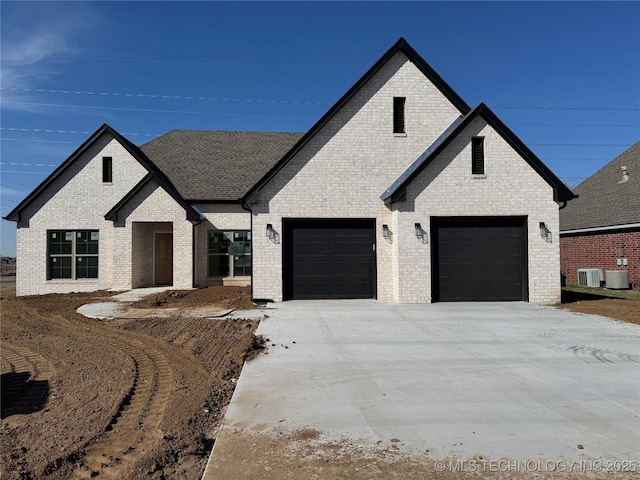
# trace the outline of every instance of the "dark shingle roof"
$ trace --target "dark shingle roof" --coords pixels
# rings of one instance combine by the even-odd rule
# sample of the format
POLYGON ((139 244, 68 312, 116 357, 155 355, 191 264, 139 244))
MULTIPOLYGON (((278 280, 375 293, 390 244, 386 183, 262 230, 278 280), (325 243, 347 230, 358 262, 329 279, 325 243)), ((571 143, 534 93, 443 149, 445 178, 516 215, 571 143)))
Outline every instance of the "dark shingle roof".
POLYGON ((564 231, 600 227, 634 224, 640 223, 640 140, 579 185, 573 189, 579 196, 560 211, 560 230, 564 231), (622 179, 622 166, 626 166, 629 174, 628 181, 618 184, 622 179))
POLYGON ((182 197, 189 201, 238 201, 290 150, 303 135, 302 133, 214 131, 174 130, 139 147, 170 180, 182 197))

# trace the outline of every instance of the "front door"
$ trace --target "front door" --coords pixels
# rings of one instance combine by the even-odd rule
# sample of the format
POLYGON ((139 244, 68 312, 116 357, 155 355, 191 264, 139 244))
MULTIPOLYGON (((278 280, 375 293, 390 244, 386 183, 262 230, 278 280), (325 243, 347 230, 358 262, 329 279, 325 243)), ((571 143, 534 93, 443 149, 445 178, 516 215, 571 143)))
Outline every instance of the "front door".
POLYGON ((172 233, 155 233, 155 276, 154 283, 157 285, 172 285, 173 281, 173 242, 172 233))

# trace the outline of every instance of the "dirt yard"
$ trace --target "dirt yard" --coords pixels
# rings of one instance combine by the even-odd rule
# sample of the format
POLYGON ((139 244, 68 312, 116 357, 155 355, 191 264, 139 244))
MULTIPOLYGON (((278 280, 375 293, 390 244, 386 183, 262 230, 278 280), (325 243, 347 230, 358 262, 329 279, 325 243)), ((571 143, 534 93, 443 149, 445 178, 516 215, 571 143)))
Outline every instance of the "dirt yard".
MULTIPOLYGON (((78 479, 96 477, 126 479, 197 479, 201 476, 245 359, 263 348, 254 337, 257 320, 192 318, 181 316, 107 320, 91 320, 74 312, 78 306, 112 295, 105 292, 16 298, 10 286, 3 284, 1 307, 1 362, 2 384, 1 475, 2 479, 78 479)), ((169 292, 146 299, 138 308, 217 305, 227 308, 245 309, 252 307, 248 288, 212 288, 187 292, 169 292)))
MULTIPOLYGON (((108 320, 92 320, 75 313, 79 306, 103 299, 110 294, 106 292, 16 298, 13 284, 3 282, 0 302, 1 326, 2 421, 0 435, 0 477, 4 479, 79 479, 96 477, 122 479, 200 479, 244 361, 262 350, 261 341, 253 337, 258 321, 243 319, 207 319, 173 313, 173 307, 188 311, 211 304, 226 309, 253 309, 248 288, 220 287, 189 291, 170 291, 155 295, 133 305, 136 309, 160 308, 157 316, 108 320)), ((640 323, 640 301, 574 296, 565 298, 562 308, 640 323)))
POLYGON ((593 314, 620 320, 631 323, 640 324, 640 301, 617 298, 606 298, 601 296, 567 291, 563 289, 562 296, 562 303, 556 307, 569 310, 578 313, 593 314))

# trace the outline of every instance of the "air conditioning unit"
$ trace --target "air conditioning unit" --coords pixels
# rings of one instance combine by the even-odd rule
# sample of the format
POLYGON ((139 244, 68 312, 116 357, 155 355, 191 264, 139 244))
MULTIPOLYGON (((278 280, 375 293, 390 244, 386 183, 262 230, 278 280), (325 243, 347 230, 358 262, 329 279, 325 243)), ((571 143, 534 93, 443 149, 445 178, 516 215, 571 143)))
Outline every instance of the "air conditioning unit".
POLYGON ((600 269, 578 269, 578 285, 581 286, 596 287, 600 287, 601 281, 604 281, 602 270, 600 269))
POLYGON ((614 271, 606 271, 606 288, 613 289, 628 289, 629 285, 628 270, 616 270, 614 271))

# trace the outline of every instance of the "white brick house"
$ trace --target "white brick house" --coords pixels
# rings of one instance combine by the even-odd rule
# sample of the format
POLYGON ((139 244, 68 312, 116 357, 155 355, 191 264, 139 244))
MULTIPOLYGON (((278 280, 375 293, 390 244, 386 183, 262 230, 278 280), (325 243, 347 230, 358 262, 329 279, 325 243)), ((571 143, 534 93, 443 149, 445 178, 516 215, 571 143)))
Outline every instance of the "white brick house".
POLYGON ((466 300, 519 300, 548 303, 560 300, 558 225, 559 207, 575 196, 483 103, 472 110, 402 38, 305 134, 257 132, 210 132, 174 131, 138 148, 105 124, 6 218, 18 222, 17 290, 20 295, 110 288, 123 289, 164 283, 180 288, 213 284, 252 284, 253 298, 273 301, 313 298, 375 298, 406 303, 466 300))

